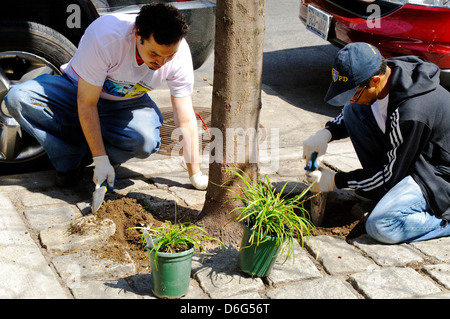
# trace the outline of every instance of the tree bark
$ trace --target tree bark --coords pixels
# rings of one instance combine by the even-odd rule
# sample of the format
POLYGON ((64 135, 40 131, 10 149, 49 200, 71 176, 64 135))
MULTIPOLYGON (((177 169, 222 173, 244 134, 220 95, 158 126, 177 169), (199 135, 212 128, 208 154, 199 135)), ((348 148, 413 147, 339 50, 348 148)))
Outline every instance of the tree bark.
POLYGON ((210 235, 217 237, 225 243, 239 243, 242 232, 242 226, 233 221, 236 214, 231 215, 230 211, 240 203, 231 199, 235 196, 225 187, 235 187, 239 181, 232 181, 233 177, 224 170, 237 168, 242 170, 253 179, 258 178, 258 139, 259 115, 261 107, 261 85, 263 46, 265 19, 264 15, 265 5, 264 0, 216 0, 216 20, 214 64, 214 80, 212 102, 212 115, 211 122, 213 137, 210 150, 209 179, 210 183, 208 187, 204 206, 197 223, 204 227, 210 235))

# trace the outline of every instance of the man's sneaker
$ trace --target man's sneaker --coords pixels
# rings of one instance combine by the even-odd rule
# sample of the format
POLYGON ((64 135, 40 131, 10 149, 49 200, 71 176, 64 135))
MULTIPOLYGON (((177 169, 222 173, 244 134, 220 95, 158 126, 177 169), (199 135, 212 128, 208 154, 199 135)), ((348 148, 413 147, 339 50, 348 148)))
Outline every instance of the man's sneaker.
POLYGON ((363 222, 365 222, 372 211, 378 202, 379 201, 362 201, 362 202, 354 204, 352 208, 351 209, 351 215, 363 222))
POLYGON ((56 175, 56 185, 59 187, 67 188, 76 186, 80 183, 83 178, 84 169, 83 165, 76 169, 68 172, 57 172, 56 175))

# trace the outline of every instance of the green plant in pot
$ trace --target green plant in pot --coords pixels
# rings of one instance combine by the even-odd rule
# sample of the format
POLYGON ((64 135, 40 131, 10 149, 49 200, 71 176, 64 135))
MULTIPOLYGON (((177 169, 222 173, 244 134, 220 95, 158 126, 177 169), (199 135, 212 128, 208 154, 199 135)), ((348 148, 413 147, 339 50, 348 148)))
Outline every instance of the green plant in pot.
POLYGON ((310 220, 308 212, 303 206, 304 198, 310 187, 307 188, 299 194, 293 196, 289 193, 283 194, 288 183, 287 181, 279 192, 272 187, 268 176, 266 175, 264 180, 251 181, 247 174, 241 170, 228 170, 243 182, 231 191, 235 194, 234 200, 238 200, 243 204, 230 212, 240 211, 235 220, 244 223, 244 232, 239 253, 238 266, 244 272, 252 276, 265 277, 269 275, 280 252, 287 251, 286 258, 283 263, 291 256, 294 258, 294 240, 297 240, 303 246, 305 240, 310 237, 314 229, 314 225, 310 220))
POLYGON ((160 227, 134 227, 134 229, 141 229, 143 232, 142 236, 145 249, 149 252, 149 256, 151 268, 151 281, 153 294, 159 298, 172 299, 180 298, 187 294, 189 287, 191 272, 192 257, 195 250, 204 252, 204 241, 216 241, 222 243, 218 240, 207 236, 207 232, 203 228, 190 223, 172 223, 166 220, 166 223, 160 227))

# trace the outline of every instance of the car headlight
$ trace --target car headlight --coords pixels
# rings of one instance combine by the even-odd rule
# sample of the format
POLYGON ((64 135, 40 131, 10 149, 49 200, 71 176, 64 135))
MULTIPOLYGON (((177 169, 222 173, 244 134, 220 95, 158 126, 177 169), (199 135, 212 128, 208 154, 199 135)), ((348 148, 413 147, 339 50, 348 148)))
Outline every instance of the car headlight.
POLYGON ((384 1, 389 2, 401 4, 413 4, 427 6, 435 7, 450 8, 450 0, 386 0, 384 1))

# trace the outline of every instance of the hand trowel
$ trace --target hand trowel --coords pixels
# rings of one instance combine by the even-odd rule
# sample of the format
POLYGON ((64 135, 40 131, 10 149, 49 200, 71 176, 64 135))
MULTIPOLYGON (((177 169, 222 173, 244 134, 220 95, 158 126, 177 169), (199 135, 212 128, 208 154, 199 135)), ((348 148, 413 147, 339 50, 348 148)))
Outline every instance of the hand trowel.
POLYGON ((112 191, 114 187, 110 187, 107 183, 107 181, 104 181, 98 189, 97 189, 93 192, 91 208, 92 213, 96 212, 99 209, 103 202, 105 195, 107 191, 112 191))
MULTIPOLYGON (((315 226, 320 226, 322 222, 324 215, 325 208, 326 204, 327 194, 321 192, 311 196, 311 218, 315 226)), ((317 161, 318 153, 313 151, 309 162, 305 168, 305 170, 310 171, 314 171, 319 168, 317 161)))

